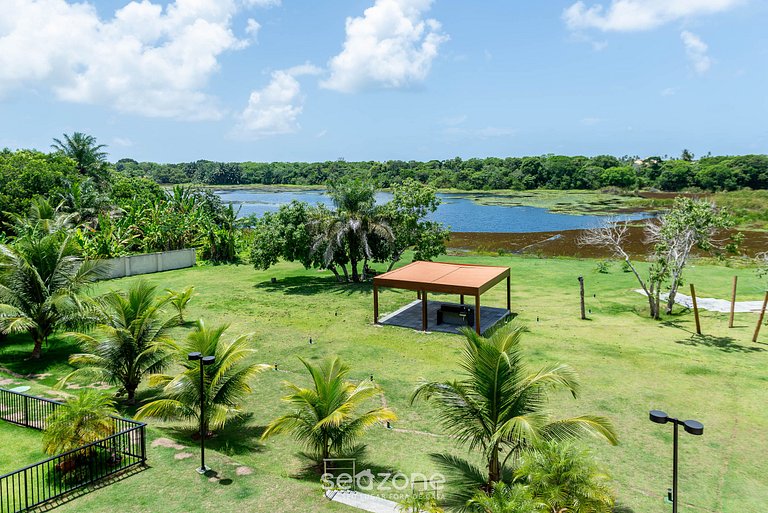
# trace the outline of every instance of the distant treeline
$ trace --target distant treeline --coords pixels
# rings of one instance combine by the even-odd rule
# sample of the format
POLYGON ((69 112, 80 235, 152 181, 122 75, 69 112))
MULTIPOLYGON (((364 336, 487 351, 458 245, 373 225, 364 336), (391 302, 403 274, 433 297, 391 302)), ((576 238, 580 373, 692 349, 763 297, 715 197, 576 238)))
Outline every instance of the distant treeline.
POLYGON ((369 173, 380 187, 388 187, 409 178, 441 188, 469 190, 512 189, 523 190, 540 188, 555 189, 599 189, 605 187, 618 187, 627 189, 654 188, 665 191, 697 189, 712 191, 750 189, 768 189, 768 155, 709 156, 694 160, 691 153, 684 151, 680 159, 617 157, 605 155, 592 157, 548 155, 528 157, 454 159, 426 161, 349 162, 342 160, 310 163, 296 162, 246 162, 238 163, 201 160, 194 162, 174 164, 162 164, 123 159, 115 164, 116 171, 132 176, 147 176, 163 184, 198 183, 215 185, 262 184, 322 185, 339 177, 369 173))

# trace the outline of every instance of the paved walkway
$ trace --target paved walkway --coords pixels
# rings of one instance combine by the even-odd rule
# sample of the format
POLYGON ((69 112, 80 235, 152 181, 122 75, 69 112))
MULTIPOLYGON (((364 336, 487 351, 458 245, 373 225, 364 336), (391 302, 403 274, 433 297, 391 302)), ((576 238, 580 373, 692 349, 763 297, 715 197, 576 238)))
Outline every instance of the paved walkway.
POLYGON ((340 491, 336 492, 328 490, 324 493, 328 499, 365 511, 372 513, 400 513, 397 503, 383 498, 362 493, 355 491, 340 491))
MULTIPOLYGON (((722 299, 697 297, 697 305, 699 309, 724 313, 730 313, 730 301, 722 299)), ((754 312, 759 312, 762 307, 763 301, 737 301, 735 304, 735 312, 739 313, 754 312)), ((692 297, 678 292, 675 298, 675 303, 688 308, 693 307, 692 297)), ((666 301, 668 294, 664 293, 659 296, 664 301, 666 301)), ((645 295, 645 292, 641 289, 636 289, 636 292, 645 295)))

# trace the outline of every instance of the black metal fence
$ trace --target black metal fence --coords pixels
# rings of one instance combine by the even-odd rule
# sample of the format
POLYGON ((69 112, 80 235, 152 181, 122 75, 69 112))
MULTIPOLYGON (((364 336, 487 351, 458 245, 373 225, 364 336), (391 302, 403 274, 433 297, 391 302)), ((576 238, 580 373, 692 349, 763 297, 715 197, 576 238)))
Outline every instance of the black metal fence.
MULTIPOLYGON (((124 418, 114 417, 112 434, 105 438, 4 475, 0 476, 0 513, 17 513, 58 498, 127 469, 145 464, 146 454, 145 424, 124 418)), ((0 388, 0 419, 19 425, 40 430, 46 429, 48 416, 60 406, 59 402, 6 390, 0 388)))

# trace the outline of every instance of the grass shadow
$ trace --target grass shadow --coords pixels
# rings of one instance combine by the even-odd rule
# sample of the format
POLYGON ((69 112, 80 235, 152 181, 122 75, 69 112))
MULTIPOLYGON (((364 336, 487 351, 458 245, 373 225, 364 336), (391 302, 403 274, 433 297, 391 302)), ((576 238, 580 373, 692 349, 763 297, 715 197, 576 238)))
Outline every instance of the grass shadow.
POLYGON ((6 338, 0 346, 0 359, 3 367, 9 371, 20 375, 43 374, 49 372, 52 368, 63 365, 68 365, 68 359, 70 355, 79 351, 79 347, 72 339, 53 337, 43 346, 41 357, 37 359, 30 358, 33 347, 32 340, 26 335, 14 335, 6 338))
POLYGON ((719 337, 711 335, 701 335, 693 334, 691 337, 675 341, 678 344, 693 346, 699 346, 715 348, 727 353, 752 353, 765 351, 765 348, 746 346, 739 344, 731 337, 719 337))
POLYGON ((367 294, 371 292, 372 286, 370 282, 354 283, 340 283, 333 277, 290 276, 278 279, 274 282, 270 281, 265 281, 254 285, 254 288, 260 289, 269 292, 275 292, 290 295, 315 295, 327 293, 342 294, 350 296, 354 294, 367 294))
POLYGON ((133 467, 109 477, 90 484, 79 489, 68 493, 61 497, 46 502, 37 506, 30 508, 29 511, 41 512, 52 510, 60 506, 90 493, 118 482, 151 468, 151 466, 146 464, 133 467))
MULTIPOLYGON (((228 422, 223 429, 216 432, 205 441, 206 448, 228 456, 233 456, 257 452, 263 452, 265 446, 259 441, 266 427, 250 424, 253 415, 249 413, 241 416, 228 422)), ((159 428, 166 436, 174 441, 186 446, 194 446, 199 445, 198 429, 191 425, 181 426, 163 427, 159 428)))

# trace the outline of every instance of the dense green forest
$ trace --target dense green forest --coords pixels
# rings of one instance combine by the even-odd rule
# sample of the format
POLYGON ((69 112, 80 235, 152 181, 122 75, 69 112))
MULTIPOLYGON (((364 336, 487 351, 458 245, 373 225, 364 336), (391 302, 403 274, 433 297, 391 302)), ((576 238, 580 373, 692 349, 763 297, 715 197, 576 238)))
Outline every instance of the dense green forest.
POLYGON ((117 171, 128 176, 147 176, 162 184, 197 183, 216 185, 259 184, 324 185, 331 179, 368 172, 380 187, 389 187, 410 178, 439 188, 469 190, 485 190, 506 189, 525 190, 541 188, 550 189, 597 189, 605 187, 617 187, 626 189, 655 188, 664 191, 698 190, 713 191, 750 189, 768 189, 768 155, 708 156, 696 160, 686 149, 680 157, 672 159, 601 156, 590 157, 549 155, 525 157, 453 159, 427 161, 372 161, 348 162, 343 160, 311 163, 297 162, 216 162, 204 160, 175 164, 162 164, 123 159, 114 164, 117 171))

